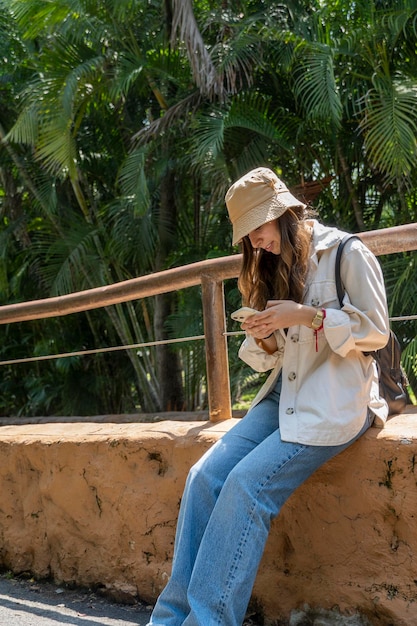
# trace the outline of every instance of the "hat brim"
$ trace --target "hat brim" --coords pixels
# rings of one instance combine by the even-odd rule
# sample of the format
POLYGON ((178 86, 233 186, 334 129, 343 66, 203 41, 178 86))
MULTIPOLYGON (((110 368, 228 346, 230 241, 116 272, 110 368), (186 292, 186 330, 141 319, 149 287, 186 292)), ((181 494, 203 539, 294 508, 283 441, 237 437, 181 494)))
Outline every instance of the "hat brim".
POLYGON ((287 191, 279 194, 258 205, 238 218, 233 225, 233 239, 232 244, 236 245, 247 235, 254 230, 264 224, 282 216, 287 209, 295 207, 305 207, 306 205, 294 197, 291 193, 287 191))

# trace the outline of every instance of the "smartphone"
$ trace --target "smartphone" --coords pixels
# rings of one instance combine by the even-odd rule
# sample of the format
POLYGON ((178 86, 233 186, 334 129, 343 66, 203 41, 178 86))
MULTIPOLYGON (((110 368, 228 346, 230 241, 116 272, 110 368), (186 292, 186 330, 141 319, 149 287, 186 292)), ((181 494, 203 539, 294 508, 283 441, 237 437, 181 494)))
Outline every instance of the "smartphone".
POLYGON ((245 321, 248 317, 258 312, 258 311, 249 307, 242 307, 232 313, 231 314, 231 318, 236 321, 241 323, 245 321))

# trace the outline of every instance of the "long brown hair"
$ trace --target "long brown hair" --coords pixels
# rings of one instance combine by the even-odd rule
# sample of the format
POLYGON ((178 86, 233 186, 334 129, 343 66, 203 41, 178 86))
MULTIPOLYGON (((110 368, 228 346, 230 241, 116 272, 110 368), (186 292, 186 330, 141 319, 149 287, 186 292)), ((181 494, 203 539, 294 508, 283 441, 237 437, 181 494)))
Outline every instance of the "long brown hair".
POLYGON ((242 294, 243 304, 262 310, 264 309, 268 300, 275 299, 289 299, 302 303, 308 267, 311 233, 305 221, 306 215, 305 207, 300 206, 287 209, 278 220, 281 237, 281 247, 280 254, 276 255, 261 249, 253 249, 248 236, 244 237, 242 241, 243 262, 238 281, 238 287, 242 294))

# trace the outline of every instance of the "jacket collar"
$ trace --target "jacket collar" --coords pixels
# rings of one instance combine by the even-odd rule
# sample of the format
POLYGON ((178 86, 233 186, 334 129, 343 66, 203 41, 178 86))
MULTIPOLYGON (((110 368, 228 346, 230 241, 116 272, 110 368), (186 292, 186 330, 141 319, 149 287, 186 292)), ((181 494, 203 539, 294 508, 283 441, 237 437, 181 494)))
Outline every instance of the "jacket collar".
POLYGON ((320 252, 331 248, 339 244, 340 242, 347 233, 334 227, 329 227, 322 224, 316 220, 312 219, 307 221, 312 228, 312 239, 311 260, 317 267, 318 263, 318 257, 320 256, 320 252))

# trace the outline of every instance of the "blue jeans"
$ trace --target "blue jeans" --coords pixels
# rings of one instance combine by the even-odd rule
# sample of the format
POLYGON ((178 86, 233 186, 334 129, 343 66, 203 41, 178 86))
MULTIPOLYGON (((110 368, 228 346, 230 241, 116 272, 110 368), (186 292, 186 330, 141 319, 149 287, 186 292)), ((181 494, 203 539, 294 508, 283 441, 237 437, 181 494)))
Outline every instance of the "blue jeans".
POLYGON ((368 416, 360 433, 349 443, 332 447, 312 446, 283 442, 280 437, 278 411, 281 383, 280 378, 273 391, 220 440, 191 468, 186 484, 179 513, 171 578, 157 601, 148 626, 241 626, 243 621, 272 520, 277 515, 288 498, 317 468, 346 448, 371 426, 372 419, 368 416))

